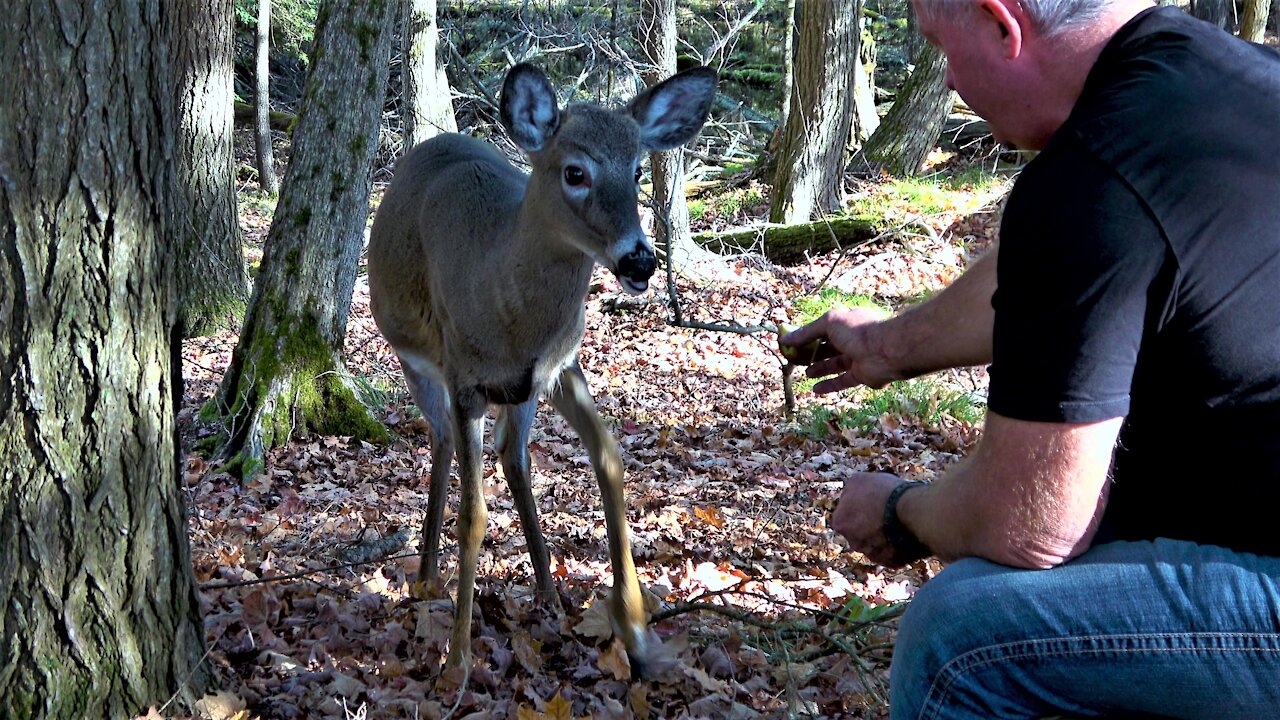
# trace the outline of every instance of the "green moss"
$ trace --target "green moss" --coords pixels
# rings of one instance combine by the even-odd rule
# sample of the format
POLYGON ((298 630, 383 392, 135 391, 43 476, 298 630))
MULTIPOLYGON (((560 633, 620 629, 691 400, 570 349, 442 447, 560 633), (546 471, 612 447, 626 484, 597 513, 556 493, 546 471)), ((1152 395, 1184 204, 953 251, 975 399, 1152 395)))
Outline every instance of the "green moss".
POLYGON ((200 422, 207 424, 215 422, 220 418, 221 414, 216 399, 211 399, 202 406, 198 415, 200 422))
POLYGON ((214 298, 207 298, 199 307, 187 308, 185 312, 183 332, 186 338, 203 337, 227 330, 236 330, 246 310, 246 302, 244 298, 232 294, 214 298))
POLYGON ((370 61, 370 51, 376 42, 378 35, 378 28, 372 25, 364 23, 357 23, 353 29, 353 34, 360 48, 361 58, 366 63, 370 61))
POLYGON ((344 175, 337 171, 332 171, 330 179, 331 184, 330 197, 331 202, 337 203, 347 187, 347 181, 344 175))
POLYGON ((293 276, 298 275, 300 270, 301 250, 295 247, 289 250, 285 256, 285 264, 286 274, 293 276))
POLYGON ((311 218, 312 212, 310 208, 303 208, 294 214, 293 222, 295 227, 304 227, 309 224, 311 218))

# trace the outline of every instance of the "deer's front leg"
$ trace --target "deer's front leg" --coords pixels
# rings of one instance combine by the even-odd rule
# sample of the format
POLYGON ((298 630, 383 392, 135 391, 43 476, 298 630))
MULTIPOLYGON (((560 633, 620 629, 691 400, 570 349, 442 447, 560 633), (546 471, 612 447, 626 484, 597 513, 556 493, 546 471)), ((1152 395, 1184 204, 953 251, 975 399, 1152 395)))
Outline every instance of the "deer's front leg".
POLYGON ((461 505, 458 520, 459 560, 459 580, 454 627, 446 666, 469 666, 471 658, 471 625, 479 549, 487 527, 487 514, 482 485, 482 460, 483 418, 487 403, 478 392, 469 389, 457 392, 453 398, 454 423, 461 491, 461 505))
POLYGON ((615 633, 621 638, 627 650, 635 675, 643 677, 650 654, 645 610, 631 551, 626 514, 622 458, 616 441, 603 424, 580 366, 575 362, 561 373, 558 385, 549 398, 555 408, 567 419, 587 447, 601 492, 607 528, 610 556, 614 577, 614 587, 610 603, 610 614, 615 633))
POLYGON ((499 413, 496 429, 495 445, 517 510, 532 562, 538 594, 546 601, 558 605, 558 599, 549 568, 549 552, 539 524, 537 509, 531 487, 529 454, 528 450, 530 429, 539 399, 536 394, 533 398, 519 405, 503 406, 499 413))

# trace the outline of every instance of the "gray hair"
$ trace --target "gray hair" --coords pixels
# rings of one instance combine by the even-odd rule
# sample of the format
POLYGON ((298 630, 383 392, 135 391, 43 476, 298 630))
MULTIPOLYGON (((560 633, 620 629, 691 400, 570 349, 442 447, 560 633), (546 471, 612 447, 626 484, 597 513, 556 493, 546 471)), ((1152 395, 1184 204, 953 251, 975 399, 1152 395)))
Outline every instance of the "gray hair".
MULTIPOLYGON (((1075 26, 1086 24, 1103 16, 1111 3, 1107 0, 1017 0, 1039 32, 1051 37, 1069 30, 1075 26)), ((967 15, 975 10, 977 6, 973 0, 916 0, 915 5, 918 12, 939 20, 955 20, 967 15)))

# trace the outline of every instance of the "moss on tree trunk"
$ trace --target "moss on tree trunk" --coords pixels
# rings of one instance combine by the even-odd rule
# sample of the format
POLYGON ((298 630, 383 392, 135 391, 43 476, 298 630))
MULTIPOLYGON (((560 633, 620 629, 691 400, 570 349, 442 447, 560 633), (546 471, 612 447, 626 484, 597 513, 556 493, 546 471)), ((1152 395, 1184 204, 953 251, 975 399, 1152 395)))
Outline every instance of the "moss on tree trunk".
POLYGON ((250 476, 262 468, 265 449, 285 443, 293 433, 302 431, 384 440, 387 432, 358 400, 342 364, 342 347, 363 239, 371 185, 369 171, 375 150, 388 69, 392 26, 399 4, 388 2, 351 3, 327 2, 318 13, 314 58, 294 136, 292 163, 283 185, 239 341, 216 398, 201 415, 221 426, 219 454, 231 469, 250 476))
POLYGON ((811 255, 830 251, 872 238, 884 230, 884 219, 871 216, 842 216, 821 219, 813 222, 791 225, 774 225, 721 232, 700 233, 694 236, 695 242, 716 252, 739 251, 760 253, 773 262, 787 264, 805 262, 811 255))

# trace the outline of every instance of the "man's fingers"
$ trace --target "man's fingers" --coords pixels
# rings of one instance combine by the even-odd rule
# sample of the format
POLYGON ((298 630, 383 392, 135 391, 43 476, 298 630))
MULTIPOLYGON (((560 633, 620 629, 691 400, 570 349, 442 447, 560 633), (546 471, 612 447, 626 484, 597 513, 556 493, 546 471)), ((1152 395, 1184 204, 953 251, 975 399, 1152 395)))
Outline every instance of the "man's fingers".
POLYGON ((830 379, 819 382, 813 388, 813 393, 821 395, 842 391, 842 390, 860 385, 861 383, 847 374, 842 374, 830 379))
POLYGON ((826 314, 809 323, 782 336, 780 340, 783 344, 793 346, 798 346, 826 336, 826 314))

